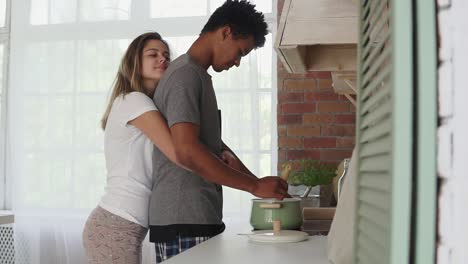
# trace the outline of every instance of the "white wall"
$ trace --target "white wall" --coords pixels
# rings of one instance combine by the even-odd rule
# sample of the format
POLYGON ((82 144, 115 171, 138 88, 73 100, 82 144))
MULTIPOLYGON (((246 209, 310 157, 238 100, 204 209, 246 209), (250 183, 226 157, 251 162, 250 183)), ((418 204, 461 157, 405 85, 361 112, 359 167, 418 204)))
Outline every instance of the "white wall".
POLYGON ((468 0, 438 0, 439 10, 438 14, 440 39, 439 60, 439 116, 441 121, 438 136, 439 140, 438 147, 438 173, 441 180, 439 203, 439 240, 437 264, 455 263, 459 264, 468 263, 468 251, 466 247, 468 239, 468 127, 468 18, 468 0))

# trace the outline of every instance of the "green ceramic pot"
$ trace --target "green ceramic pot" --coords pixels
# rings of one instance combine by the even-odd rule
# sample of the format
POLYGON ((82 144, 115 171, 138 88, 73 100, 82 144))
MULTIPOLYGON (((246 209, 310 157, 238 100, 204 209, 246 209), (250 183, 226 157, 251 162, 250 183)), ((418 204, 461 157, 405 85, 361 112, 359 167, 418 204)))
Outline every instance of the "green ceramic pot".
POLYGON ((252 208, 250 222, 251 226, 255 229, 264 230, 269 230, 273 229, 273 221, 277 220, 281 220, 281 229, 292 230, 300 229, 302 222, 302 214, 300 208, 300 199, 291 198, 287 198, 281 201, 273 199, 252 199, 252 208))

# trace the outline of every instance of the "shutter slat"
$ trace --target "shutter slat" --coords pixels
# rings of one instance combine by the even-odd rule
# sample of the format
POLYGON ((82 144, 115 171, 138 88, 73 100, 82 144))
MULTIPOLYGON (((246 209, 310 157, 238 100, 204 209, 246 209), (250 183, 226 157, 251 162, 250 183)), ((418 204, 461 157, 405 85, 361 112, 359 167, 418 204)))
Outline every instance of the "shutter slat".
POLYGON ((391 114, 391 110, 393 106, 391 102, 392 101, 385 101, 377 108, 369 113, 366 113, 368 114, 362 116, 362 120, 360 128, 363 129, 374 123, 374 124, 391 114))
POLYGON ((377 155, 389 153, 391 146, 391 137, 389 136, 385 136, 387 137, 379 138, 378 140, 367 143, 369 144, 364 144, 361 149, 360 156, 361 157, 369 157, 377 155))
POLYGON ((384 86, 383 81, 389 77, 392 71, 392 69, 391 68, 387 66, 372 80, 370 84, 365 87, 362 88, 362 98, 360 98, 364 101, 368 99, 370 95, 376 92, 376 88, 384 86))
POLYGON ((360 158, 362 157, 358 157, 361 159, 359 170, 360 169, 361 171, 368 172, 389 171, 391 167, 391 162, 392 160, 390 156, 386 155, 379 155, 379 156, 360 158))
POLYGON ((374 207, 389 210, 390 208, 390 195, 387 193, 376 190, 371 188, 367 188, 367 187, 361 185, 360 188, 360 198, 362 201, 366 201, 371 205, 376 206, 374 207))
POLYGON ((365 187, 367 188, 371 188, 384 192, 388 192, 391 188, 391 181, 387 173, 361 173, 360 177, 361 177, 360 185, 365 187))
MULTIPOLYGON (((388 41, 390 40, 390 36, 391 34, 390 30, 387 30, 383 32, 380 31, 376 34, 381 36, 379 37, 381 38, 372 40, 370 39, 368 40, 369 44, 363 51, 363 72, 369 71, 369 67, 373 61, 375 62, 374 58, 381 52, 384 46, 388 45, 388 41)), ((367 30, 366 34, 370 34, 374 31, 371 27, 367 30)), ((382 26, 386 25, 382 22, 382 26)))
POLYGON ((382 228, 379 226, 375 225, 373 221, 368 219, 363 218, 361 222, 359 224, 358 230, 370 237, 375 238, 374 243, 380 247, 385 249, 389 244, 387 240, 385 239, 386 235, 389 231, 389 229, 387 228, 382 228))
POLYGON ((380 121, 380 122, 369 128, 368 128, 362 132, 361 137, 359 143, 365 143, 376 139, 386 135, 389 135, 391 131, 391 126, 392 126, 390 118, 385 118, 381 120, 380 121))
POLYGON ((383 257, 377 254, 380 251, 382 251, 382 249, 377 250, 373 250, 372 247, 373 244, 372 244, 367 241, 362 241, 361 239, 361 243, 366 244, 370 244, 371 246, 371 248, 365 247, 364 246, 360 247, 358 258, 362 260, 362 261, 366 261, 366 263, 377 263, 382 264, 381 260, 382 258, 383 257))
POLYGON ((369 67, 371 63, 375 61, 375 57, 379 54, 381 54, 382 49, 387 45, 388 47, 388 42, 391 35, 391 33, 389 29, 383 36, 381 41, 376 44, 370 45, 366 49, 370 51, 370 55, 366 57, 363 57, 363 62, 362 60, 363 66, 363 70, 368 70, 369 67))
POLYGON ((386 244, 382 239, 369 233, 368 230, 359 226, 357 231, 360 231, 361 236, 358 239, 362 248, 367 248, 375 252, 375 254, 381 254, 382 251, 383 253, 388 245, 388 242, 386 247, 382 244, 386 244))
POLYGON ((379 73, 379 69, 380 71, 380 66, 375 66, 378 65, 382 65, 384 61, 389 59, 391 54, 391 50, 389 49, 384 49, 384 50, 377 58, 373 63, 375 63, 375 65, 371 65, 373 66, 369 68, 369 70, 364 72, 364 78, 363 76, 362 82, 365 88, 369 83, 371 79, 372 81, 372 77, 379 73))
POLYGON ((390 223, 389 216, 388 212, 380 208, 376 208, 376 207, 370 204, 365 201, 364 201, 359 205, 358 216, 362 219, 373 219, 375 223, 376 223, 382 226, 390 226, 390 223))
POLYGON ((377 90, 367 101, 363 102, 363 104, 361 108, 360 113, 363 114, 370 110, 372 108, 377 106, 375 105, 386 99, 389 99, 390 95, 390 92, 388 88, 388 83, 386 83, 380 88, 382 89, 377 90))
MULTIPOLYGON (((378 12, 381 13, 386 5, 386 1, 381 1, 378 3, 379 5, 376 9, 376 6, 372 4, 372 2, 364 8, 363 14, 368 14, 365 12, 369 12, 369 15, 363 17, 363 22, 367 24, 369 24, 369 30, 361 30, 362 35, 362 39, 365 39, 370 36, 366 35, 366 33, 370 31, 376 27, 376 21, 380 20, 379 19, 379 16, 377 14, 378 12)), ((365 57, 367 53, 363 52, 363 57, 365 57)))

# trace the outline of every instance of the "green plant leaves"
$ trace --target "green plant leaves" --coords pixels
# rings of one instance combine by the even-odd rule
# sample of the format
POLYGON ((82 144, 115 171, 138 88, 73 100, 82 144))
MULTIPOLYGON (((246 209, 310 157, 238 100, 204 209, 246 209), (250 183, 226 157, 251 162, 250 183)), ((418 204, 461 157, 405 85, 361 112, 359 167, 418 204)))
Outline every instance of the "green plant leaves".
POLYGON ((336 176, 335 172, 335 168, 329 165, 313 160, 301 160, 301 169, 292 173, 288 180, 289 184, 294 186, 303 185, 312 187, 318 185, 326 185, 332 183, 332 179, 336 176))

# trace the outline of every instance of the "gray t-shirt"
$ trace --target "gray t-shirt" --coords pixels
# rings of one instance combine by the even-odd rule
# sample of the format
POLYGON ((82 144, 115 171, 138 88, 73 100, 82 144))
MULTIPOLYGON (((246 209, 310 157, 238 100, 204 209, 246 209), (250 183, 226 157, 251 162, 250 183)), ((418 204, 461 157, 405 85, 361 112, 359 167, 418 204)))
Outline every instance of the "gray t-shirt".
MULTIPOLYGON (((155 148, 154 157, 153 187, 150 200, 149 223, 154 226, 160 226, 180 224, 197 225, 222 225, 222 190, 221 186, 207 181, 201 177, 174 164, 157 148, 155 148)), ((210 75, 200 66, 194 63, 186 53, 172 62, 160 81, 153 98, 157 107, 168 123, 169 127, 177 123, 186 122, 198 125, 200 129, 199 139, 213 154, 220 155, 222 145, 217 102, 210 75)))

